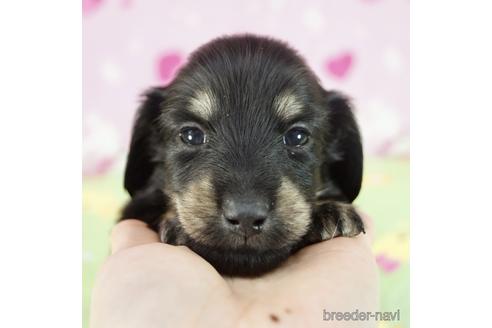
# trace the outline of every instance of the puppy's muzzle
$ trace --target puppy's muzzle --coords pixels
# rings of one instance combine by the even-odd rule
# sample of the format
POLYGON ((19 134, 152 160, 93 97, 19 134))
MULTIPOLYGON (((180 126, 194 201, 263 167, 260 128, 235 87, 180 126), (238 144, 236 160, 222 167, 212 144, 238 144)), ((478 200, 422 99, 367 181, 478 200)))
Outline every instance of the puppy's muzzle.
POLYGON ((229 196, 224 199, 223 204, 223 222, 226 229, 243 237, 246 238, 259 234, 268 226, 268 218, 270 210, 269 202, 267 200, 257 196, 229 196))

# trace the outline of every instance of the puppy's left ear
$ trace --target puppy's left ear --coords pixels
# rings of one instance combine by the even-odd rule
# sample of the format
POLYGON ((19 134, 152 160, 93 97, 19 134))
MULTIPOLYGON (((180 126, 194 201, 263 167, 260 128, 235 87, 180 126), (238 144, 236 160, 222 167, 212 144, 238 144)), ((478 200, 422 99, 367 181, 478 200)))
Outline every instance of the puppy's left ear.
POLYGON ((351 203, 358 195, 361 187, 363 168, 363 154, 360 133, 352 111, 352 107, 348 98, 339 92, 333 91, 324 92, 324 105, 327 111, 327 125, 324 131, 324 146, 321 150, 323 161, 319 171, 321 183, 320 189, 317 193, 317 199, 330 199, 339 200, 351 203))

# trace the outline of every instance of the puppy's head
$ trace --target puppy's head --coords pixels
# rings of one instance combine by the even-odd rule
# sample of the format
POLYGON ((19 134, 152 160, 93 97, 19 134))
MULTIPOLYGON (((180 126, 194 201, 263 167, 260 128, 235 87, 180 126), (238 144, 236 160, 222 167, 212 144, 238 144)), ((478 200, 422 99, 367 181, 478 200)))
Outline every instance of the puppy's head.
POLYGON ((133 197, 154 190, 161 190, 166 196, 168 213, 162 218, 166 221, 172 212, 180 227, 179 243, 185 244, 201 255, 223 273, 234 274, 247 274, 265 271, 277 265, 299 244, 310 228, 313 201, 323 198, 337 199, 350 202, 356 197, 360 189, 362 169, 362 154, 358 130, 346 98, 335 92, 327 92, 321 88, 316 78, 297 54, 283 43, 269 39, 251 36, 240 36, 214 40, 196 51, 171 85, 164 88, 156 88, 147 93, 134 128, 125 177, 125 187, 133 197))

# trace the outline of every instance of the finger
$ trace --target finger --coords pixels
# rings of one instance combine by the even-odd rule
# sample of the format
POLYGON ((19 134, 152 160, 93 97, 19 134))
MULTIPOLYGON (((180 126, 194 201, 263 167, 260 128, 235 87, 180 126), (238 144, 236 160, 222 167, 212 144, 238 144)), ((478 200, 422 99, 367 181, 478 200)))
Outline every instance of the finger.
POLYGON ((129 219, 118 223, 112 230, 111 239, 111 248, 113 254, 121 250, 140 245, 145 244, 159 242, 159 238, 157 233, 149 228, 146 223, 139 220, 129 219))

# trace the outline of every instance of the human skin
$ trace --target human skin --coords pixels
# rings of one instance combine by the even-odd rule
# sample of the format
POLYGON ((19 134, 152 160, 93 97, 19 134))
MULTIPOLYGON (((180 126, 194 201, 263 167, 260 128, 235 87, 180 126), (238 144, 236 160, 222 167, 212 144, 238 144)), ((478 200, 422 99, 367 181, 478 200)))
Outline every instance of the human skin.
POLYGON ((323 311, 377 311, 379 302, 377 269, 370 247, 373 231, 372 222, 364 218, 367 233, 353 238, 340 237, 306 247, 290 257, 282 266, 269 273, 258 278, 237 278, 223 277, 206 261, 184 246, 176 246, 160 243, 157 234, 139 220, 125 220, 115 226, 111 235, 112 252, 98 274, 93 292, 90 324, 92 328, 111 327, 129 328, 182 327, 375 327, 375 321, 323 321, 323 311))

